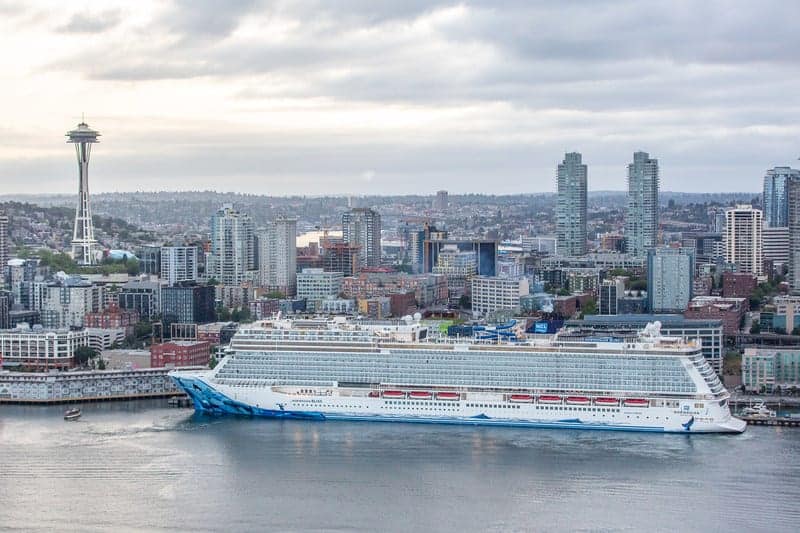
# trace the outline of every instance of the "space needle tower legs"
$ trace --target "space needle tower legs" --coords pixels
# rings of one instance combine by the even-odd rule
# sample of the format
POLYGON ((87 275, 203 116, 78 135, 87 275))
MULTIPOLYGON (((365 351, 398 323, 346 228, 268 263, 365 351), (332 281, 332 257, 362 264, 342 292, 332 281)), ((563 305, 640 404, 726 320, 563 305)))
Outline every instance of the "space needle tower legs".
POLYGON ((94 238, 88 183, 88 167, 90 156, 91 144, 98 142, 99 132, 91 129, 85 122, 81 122, 77 127, 66 134, 67 142, 75 145, 79 171, 79 179, 78 202, 76 210, 74 230, 72 242, 72 256, 78 264, 87 265, 94 264, 95 260, 94 249, 96 242, 94 238))

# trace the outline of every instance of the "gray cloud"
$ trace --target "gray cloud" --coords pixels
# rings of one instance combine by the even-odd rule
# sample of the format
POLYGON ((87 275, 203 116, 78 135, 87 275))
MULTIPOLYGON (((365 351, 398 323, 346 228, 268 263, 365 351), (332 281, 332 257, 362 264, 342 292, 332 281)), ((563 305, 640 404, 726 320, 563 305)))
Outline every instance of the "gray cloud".
POLYGON ((64 33, 101 33, 113 28, 119 24, 122 18, 122 13, 118 10, 110 10, 94 14, 86 12, 75 13, 70 20, 58 28, 58 31, 64 33))
POLYGON ((402 186, 476 191, 499 187, 505 192, 551 190, 553 169, 565 149, 583 150, 594 190, 624 188, 624 168, 635 149, 646 149, 662 161, 665 189, 690 190, 736 183, 739 190, 757 190, 763 169, 795 160, 800 132, 800 33, 793 27, 800 18, 800 3, 779 1, 753 2, 626 1, 500 2, 354 1, 178 1, 158 12, 148 25, 128 28, 125 35, 87 44, 78 58, 66 54, 46 68, 82 77, 88 83, 148 83, 163 80, 217 84, 236 83, 235 100, 242 109, 255 109, 279 99, 322 100, 332 106, 363 106, 367 109, 405 106, 420 110, 470 110, 448 121, 441 133, 427 133, 422 123, 416 136, 403 132, 348 134, 346 139, 315 130, 311 122, 305 135, 236 134, 237 123, 218 123, 212 137, 199 136, 188 119, 163 139, 151 132, 127 141, 138 150, 158 149, 158 158, 146 159, 97 150, 97 166, 121 184, 132 178, 193 185, 196 179, 267 191, 292 184, 326 192, 368 187, 374 192, 395 192, 402 186), (222 158, 208 148, 221 143, 228 148, 222 158), (277 23, 285 21, 280 38, 270 38, 277 23), (361 176, 374 170, 374 178, 367 182, 361 176), (247 27, 249 38, 236 33, 247 27), (169 146, 179 136, 180 148, 169 146))

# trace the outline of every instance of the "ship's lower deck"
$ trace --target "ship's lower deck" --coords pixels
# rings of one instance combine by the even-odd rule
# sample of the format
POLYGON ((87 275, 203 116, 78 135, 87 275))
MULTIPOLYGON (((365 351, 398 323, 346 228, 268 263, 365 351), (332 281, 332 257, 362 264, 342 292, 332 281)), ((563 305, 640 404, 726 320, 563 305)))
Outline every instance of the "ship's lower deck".
POLYGON ((694 433, 702 432, 739 433, 745 430, 744 422, 731 416, 727 406, 721 407, 718 402, 698 402, 688 399, 658 406, 645 402, 638 406, 629 406, 620 398, 615 405, 598 405, 596 400, 583 401, 581 397, 562 396, 558 401, 551 397, 526 398, 514 395, 491 393, 475 393, 452 395, 446 399, 435 393, 390 391, 353 391, 334 387, 309 389, 293 387, 242 387, 220 384, 209 385, 203 378, 184 375, 172 376, 192 399, 196 410, 209 413, 296 419, 406 422, 500 426, 694 433))

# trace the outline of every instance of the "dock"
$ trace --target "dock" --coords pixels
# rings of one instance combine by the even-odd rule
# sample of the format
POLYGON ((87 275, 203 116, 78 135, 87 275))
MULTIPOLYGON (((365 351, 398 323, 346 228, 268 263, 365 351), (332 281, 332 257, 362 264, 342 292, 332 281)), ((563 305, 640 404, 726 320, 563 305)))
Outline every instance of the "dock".
MULTIPOLYGON (((175 368, 150 368, 144 369, 97 371, 71 371, 42 373, 0 372, 0 403, 21 404, 53 404, 66 403, 135 400, 181 396, 181 391, 167 374, 175 368)), ((182 369, 200 369, 200 367, 182 367, 182 369)))
POLYGON ((770 426, 793 427, 800 427, 800 418, 778 417, 763 417, 743 416, 739 416, 739 418, 745 421, 749 425, 770 426))
POLYGON ((177 395, 169 397, 168 404, 170 407, 185 408, 192 407, 193 404, 191 399, 185 395, 177 395))

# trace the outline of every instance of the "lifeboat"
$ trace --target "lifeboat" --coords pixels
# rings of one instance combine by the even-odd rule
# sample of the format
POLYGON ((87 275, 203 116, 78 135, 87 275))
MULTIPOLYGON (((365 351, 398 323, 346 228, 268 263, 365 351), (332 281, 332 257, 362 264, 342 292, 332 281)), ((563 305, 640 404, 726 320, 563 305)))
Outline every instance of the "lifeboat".
POLYGON ((572 405, 590 405, 590 400, 588 397, 578 396, 568 396, 566 399, 566 403, 572 405))
POLYGON ((507 400, 514 403, 529 403, 533 401, 533 396, 526 394, 511 394, 507 400))
POLYGON ((368 397, 372 398, 376 398, 380 396, 380 393, 377 391, 370 391, 368 395, 368 397))
POLYGON ((648 407, 650 402, 646 399, 634 399, 630 398, 624 400, 624 405, 630 407, 648 407))
POLYGON ((542 395, 538 397, 539 403, 548 404, 559 404, 563 401, 560 396, 550 395, 542 395))
POLYGON ((461 399, 459 393, 453 392, 439 392, 435 395, 438 400, 443 400, 453 401, 461 399))
POLYGON ((427 391, 411 391, 409 394, 409 398, 416 399, 431 399, 432 397, 432 393, 427 391))
POLYGON ((600 397, 595 399, 595 404, 597 405, 608 406, 614 406, 618 405, 619 401, 619 400, 615 398, 605 397, 600 397))
POLYGON ((405 398, 406 394, 402 391, 392 390, 386 390, 381 394, 385 398, 393 398, 391 399, 400 398, 405 398))

